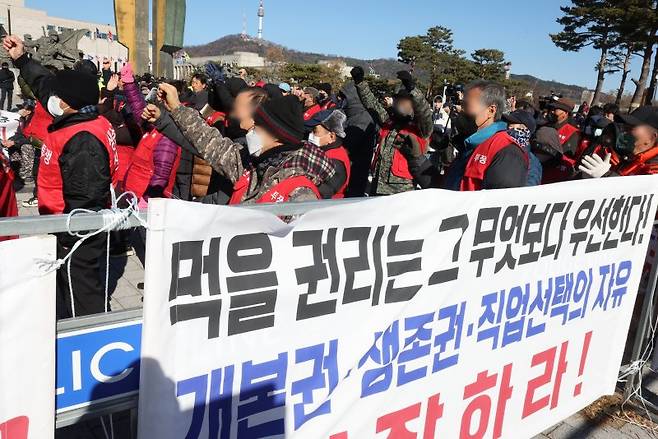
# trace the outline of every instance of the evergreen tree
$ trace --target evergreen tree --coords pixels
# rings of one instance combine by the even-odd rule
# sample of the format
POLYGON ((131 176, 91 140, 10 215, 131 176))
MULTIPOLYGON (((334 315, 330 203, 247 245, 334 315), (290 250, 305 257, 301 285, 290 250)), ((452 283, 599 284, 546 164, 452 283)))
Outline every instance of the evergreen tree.
POLYGON ((550 35, 555 45, 565 51, 572 51, 577 52, 586 47, 592 47, 600 51, 599 60, 595 67, 597 74, 597 82, 593 98, 593 102, 597 101, 602 90, 608 67, 609 51, 620 43, 620 26, 624 21, 627 13, 624 7, 628 0, 571 0, 572 6, 564 6, 559 9, 565 14, 556 21, 563 26, 563 31, 550 35))
POLYGON ((505 59, 504 52, 496 49, 479 49, 470 54, 475 64, 478 75, 481 79, 499 81, 503 81, 505 78, 505 59))

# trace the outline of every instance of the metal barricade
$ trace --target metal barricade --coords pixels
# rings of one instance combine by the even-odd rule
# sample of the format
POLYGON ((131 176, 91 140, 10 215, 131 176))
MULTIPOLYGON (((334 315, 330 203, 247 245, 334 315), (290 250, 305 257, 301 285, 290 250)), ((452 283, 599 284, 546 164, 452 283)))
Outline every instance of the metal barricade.
MULTIPOLYGON (((134 369, 135 355, 139 355, 135 339, 141 337, 142 308, 63 320, 57 322, 57 373, 58 379, 56 417, 56 428, 66 427, 82 420, 136 408, 138 400, 138 369, 134 369), (120 368, 123 374, 130 369, 129 373, 119 381, 113 381, 117 376, 107 376, 100 371, 99 363, 114 355, 112 366, 120 368), (96 364, 96 370, 89 370, 89 364, 96 364), (101 339, 98 344, 95 339, 101 339)), ((0 219, 0 236, 26 236, 43 234, 97 230, 124 214, 118 212, 84 213, 71 216, 65 215, 31 216, 0 219)), ((316 209, 356 203, 368 198, 349 199, 277 204, 263 204, 234 207, 244 209, 254 209, 284 217, 301 215, 316 209)), ((123 223, 122 228, 139 227, 147 218, 147 213, 139 213, 139 219, 133 214, 123 223)))

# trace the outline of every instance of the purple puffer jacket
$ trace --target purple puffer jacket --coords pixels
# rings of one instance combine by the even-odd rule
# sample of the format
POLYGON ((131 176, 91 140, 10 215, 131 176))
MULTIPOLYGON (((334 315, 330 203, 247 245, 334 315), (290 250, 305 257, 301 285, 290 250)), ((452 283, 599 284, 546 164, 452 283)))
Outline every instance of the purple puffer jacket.
MULTIPOLYGON (((169 182, 170 176, 178 154, 179 146, 163 135, 155 147, 153 155, 153 172, 145 198, 158 195, 159 197, 169 182)), ((124 93, 133 118, 138 126, 142 126, 143 121, 141 115, 146 106, 146 102, 137 84, 133 83, 128 83, 124 85, 124 93)))

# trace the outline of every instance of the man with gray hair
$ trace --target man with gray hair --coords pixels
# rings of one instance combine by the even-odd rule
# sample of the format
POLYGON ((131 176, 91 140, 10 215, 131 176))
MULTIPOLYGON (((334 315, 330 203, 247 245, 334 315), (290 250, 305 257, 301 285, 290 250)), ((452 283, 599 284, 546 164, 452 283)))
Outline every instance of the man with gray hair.
POLYGON ((324 184, 318 188, 323 198, 344 198, 346 189, 350 180, 351 168, 351 162, 347 151, 343 144, 346 135, 345 130, 345 126, 347 118, 344 112, 337 109, 329 109, 318 112, 309 120, 305 122, 305 129, 310 132, 308 139, 310 143, 323 149, 327 157, 334 166, 337 173, 324 184))
POLYGON ((463 191, 519 187, 526 186, 529 166, 528 153, 507 132, 507 124, 501 120, 506 103, 505 89, 499 84, 491 81, 478 80, 471 83, 465 88, 464 112, 456 116, 460 121, 454 124, 468 128, 463 145, 454 145, 460 153, 444 176, 421 152, 421 148, 410 136, 400 149, 408 159, 411 172, 416 180, 423 188, 434 187, 463 191))

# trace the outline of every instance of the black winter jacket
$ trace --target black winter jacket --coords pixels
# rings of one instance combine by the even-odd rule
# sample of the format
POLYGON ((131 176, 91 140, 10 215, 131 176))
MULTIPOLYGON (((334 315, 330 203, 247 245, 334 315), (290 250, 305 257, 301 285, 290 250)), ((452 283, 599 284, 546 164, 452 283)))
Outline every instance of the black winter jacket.
MULTIPOLYGON (((65 212, 69 212, 74 209, 81 208, 98 211, 107 207, 110 196, 111 177, 108 153, 103 143, 89 132, 81 131, 73 136, 64 147, 59 160, 63 184, 63 196, 65 204, 65 212)), ((39 63, 31 59, 26 54, 17 59, 14 63, 38 100, 47 108, 47 102, 52 93, 52 82, 53 74, 39 63)), ((74 113, 55 118, 53 122, 48 128, 50 132, 101 117, 95 113, 88 114, 74 113)))

